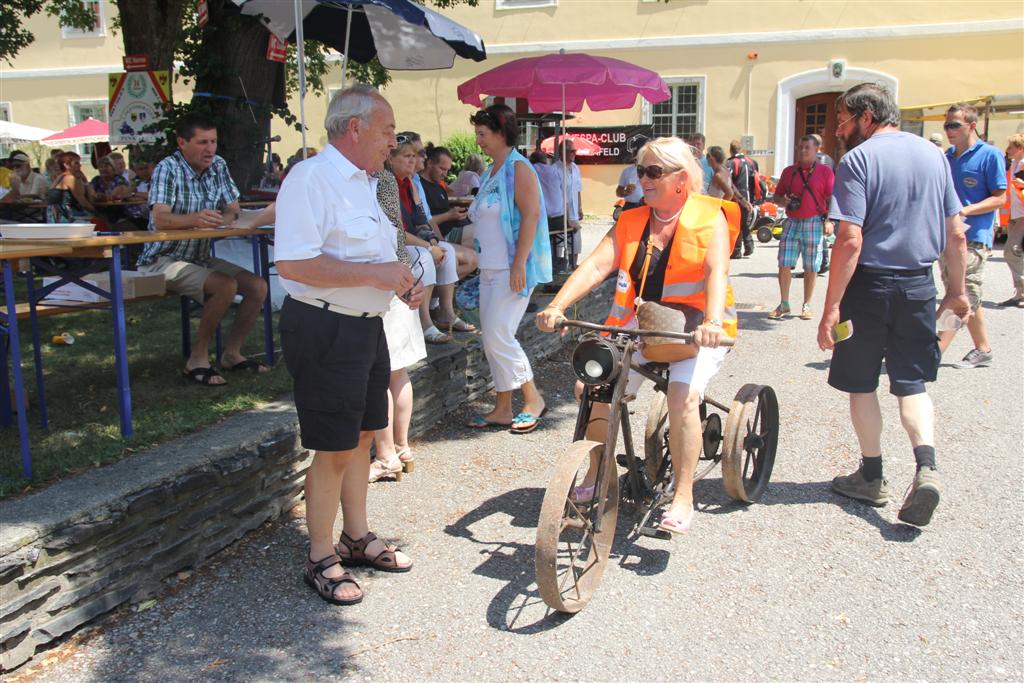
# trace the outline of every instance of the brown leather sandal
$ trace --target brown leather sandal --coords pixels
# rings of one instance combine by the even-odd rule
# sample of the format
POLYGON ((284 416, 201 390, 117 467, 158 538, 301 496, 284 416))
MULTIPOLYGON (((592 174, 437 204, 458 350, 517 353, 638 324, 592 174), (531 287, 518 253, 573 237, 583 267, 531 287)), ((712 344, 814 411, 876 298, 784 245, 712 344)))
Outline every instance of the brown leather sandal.
POLYGON ((335 548, 342 564, 346 566, 369 566, 381 571, 396 573, 410 572, 412 565, 411 561, 406 565, 398 565, 397 554, 399 548, 392 544, 385 543, 385 549, 373 557, 367 557, 365 550, 378 537, 370 531, 362 538, 358 540, 353 539, 343 532, 335 548), (342 549, 346 550, 348 554, 343 554, 342 549))
POLYGON ((336 565, 343 565, 342 559, 336 554, 330 555, 317 562, 312 561, 307 554, 304 578, 306 584, 313 588, 324 601, 337 605, 352 605, 360 603, 364 597, 362 591, 357 596, 346 599, 340 599, 335 596, 335 590, 340 586, 347 583, 360 588, 357 583, 347 571, 339 577, 333 578, 325 576, 323 572, 336 565))

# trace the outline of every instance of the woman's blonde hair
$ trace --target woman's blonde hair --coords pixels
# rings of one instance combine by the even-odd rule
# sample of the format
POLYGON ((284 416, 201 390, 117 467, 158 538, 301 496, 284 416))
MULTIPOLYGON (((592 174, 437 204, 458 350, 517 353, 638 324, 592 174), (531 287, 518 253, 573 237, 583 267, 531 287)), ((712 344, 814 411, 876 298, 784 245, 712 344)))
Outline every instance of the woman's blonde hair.
POLYGON ((647 142, 638 152, 636 157, 638 164, 648 155, 655 157, 666 172, 674 172, 683 169, 686 173, 685 187, 689 193, 700 193, 703 186, 703 172, 701 166, 694 157, 689 145, 679 138, 673 137, 662 137, 647 142))
POLYGON ((411 140, 407 140, 407 141, 397 144, 395 148, 391 150, 390 155, 391 159, 397 157, 403 154, 407 148, 415 149, 415 143, 411 140))
POLYGON ((1008 138, 1008 144, 1019 149, 1024 149, 1024 133, 1015 133, 1008 138))
POLYGON ((481 175, 486 169, 486 164, 483 157, 478 154, 474 153, 468 155, 465 161, 463 170, 474 172, 481 175))

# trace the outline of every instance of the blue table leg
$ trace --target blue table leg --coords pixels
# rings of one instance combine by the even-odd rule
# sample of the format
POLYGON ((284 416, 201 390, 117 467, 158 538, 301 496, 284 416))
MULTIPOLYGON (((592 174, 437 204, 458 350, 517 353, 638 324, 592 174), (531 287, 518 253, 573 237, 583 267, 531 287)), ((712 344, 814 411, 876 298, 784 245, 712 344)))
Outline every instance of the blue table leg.
POLYGON ((8 313, 8 318, 7 322, 12 363, 12 372, 14 379, 15 402, 24 476, 30 480, 32 476, 32 467, 27 418, 27 409, 24 392, 24 381, 21 365, 20 345, 18 332, 13 272, 11 260, 3 260, 3 273, 6 305, 8 313))
MULTIPOLYGON (((10 345, 9 341, 8 330, 4 327, 0 326, 0 427, 7 428, 13 423, 13 416, 12 407, 10 400, 12 395, 7 364, 8 351, 10 345)), ((6 321, 6 316, 2 319, 6 321)), ((6 325, 5 321, 1 325, 6 325)))
POLYGON ((128 368, 126 342, 126 328, 121 274, 120 247, 114 245, 110 261, 110 284, 111 304, 113 316, 113 328, 117 382, 118 403, 122 436, 129 439, 133 434, 131 407, 130 382, 128 368))
POLYGON ((263 312, 265 355, 267 364, 273 366, 275 362, 275 354, 273 333, 272 300, 270 285, 270 268, 269 251, 267 241, 263 235, 252 235, 253 259, 254 270, 263 278, 267 285, 267 294, 263 304, 263 312))
POLYGON ((36 307, 34 274, 31 268, 26 275, 27 292, 30 309, 30 323, 34 360, 37 390, 40 414, 41 429, 48 430, 48 413, 46 404, 45 387, 41 354, 41 344, 36 307))

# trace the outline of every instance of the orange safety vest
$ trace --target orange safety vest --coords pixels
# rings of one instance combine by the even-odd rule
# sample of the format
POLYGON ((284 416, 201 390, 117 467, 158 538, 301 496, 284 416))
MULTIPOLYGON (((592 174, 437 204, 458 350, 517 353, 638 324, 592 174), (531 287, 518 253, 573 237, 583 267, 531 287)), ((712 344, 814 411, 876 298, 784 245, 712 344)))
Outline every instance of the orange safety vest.
POLYGON ((1007 183, 1009 191, 1006 194, 1006 200, 1001 208, 999 212, 999 223, 1000 227, 1006 227, 1010 219, 1011 193, 1015 193, 1023 205, 1024 203, 1024 182, 1013 178, 1011 173, 1008 169, 1007 174, 1007 183))
MULTIPOLYGON (((711 241, 719 212, 725 212, 729 227, 729 245, 734 244, 740 232, 740 209, 737 203, 702 195, 691 195, 687 200, 678 221, 666 270, 661 301, 682 304, 706 311, 705 279, 705 259, 708 245, 711 241)), ((615 239, 621 250, 616 289, 611 310, 605 324, 611 326, 624 326, 634 318, 636 295, 629 270, 636 256, 643 233, 650 216, 650 207, 645 206, 623 212, 615 225, 615 239)), ((727 336, 736 337, 738 327, 734 296, 731 285, 727 284, 722 326, 727 336)))

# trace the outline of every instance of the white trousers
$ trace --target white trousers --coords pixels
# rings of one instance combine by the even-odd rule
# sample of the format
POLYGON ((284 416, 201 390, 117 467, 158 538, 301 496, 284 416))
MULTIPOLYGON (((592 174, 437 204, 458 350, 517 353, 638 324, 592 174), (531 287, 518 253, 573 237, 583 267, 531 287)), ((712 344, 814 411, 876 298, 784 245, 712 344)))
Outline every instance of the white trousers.
POLYGON ((502 392, 514 390, 534 378, 529 361, 515 335, 530 300, 529 296, 523 298, 509 288, 510 270, 480 269, 479 305, 483 348, 494 379, 496 391, 502 392))
POLYGON ((413 277, 420 277, 422 268, 422 276, 421 281, 423 286, 442 285, 452 284, 458 281, 457 266, 457 259, 453 245, 442 241, 438 245, 445 253, 445 259, 439 264, 435 264, 429 249, 421 246, 406 245, 413 263, 412 267, 413 277))

